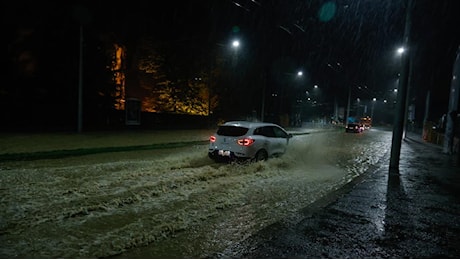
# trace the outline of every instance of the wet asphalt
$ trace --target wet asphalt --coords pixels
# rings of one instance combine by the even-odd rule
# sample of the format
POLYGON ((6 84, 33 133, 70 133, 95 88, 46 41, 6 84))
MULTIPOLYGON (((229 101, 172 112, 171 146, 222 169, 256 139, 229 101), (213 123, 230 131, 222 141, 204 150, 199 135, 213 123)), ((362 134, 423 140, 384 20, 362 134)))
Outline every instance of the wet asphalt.
POLYGON ((399 174, 389 174, 389 154, 383 158, 380 165, 363 176, 327 197, 302 210, 296 217, 283 220, 265 228, 241 243, 213 257, 218 258, 394 258, 460 258, 460 163, 457 154, 451 155, 443 154, 441 146, 428 143, 422 140, 420 136, 415 134, 408 134, 402 143, 399 170, 399 174))

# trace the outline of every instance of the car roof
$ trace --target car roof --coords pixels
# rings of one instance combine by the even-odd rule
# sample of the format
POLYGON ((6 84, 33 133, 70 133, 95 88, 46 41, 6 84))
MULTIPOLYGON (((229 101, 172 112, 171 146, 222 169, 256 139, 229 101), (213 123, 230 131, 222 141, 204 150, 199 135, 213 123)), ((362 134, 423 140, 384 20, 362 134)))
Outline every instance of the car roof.
POLYGON ((221 125, 228 126, 236 126, 250 128, 254 128, 264 126, 276 126, 280 127, 280 126, 273 123, 261 122, 242 121, 228 121, 221 125))

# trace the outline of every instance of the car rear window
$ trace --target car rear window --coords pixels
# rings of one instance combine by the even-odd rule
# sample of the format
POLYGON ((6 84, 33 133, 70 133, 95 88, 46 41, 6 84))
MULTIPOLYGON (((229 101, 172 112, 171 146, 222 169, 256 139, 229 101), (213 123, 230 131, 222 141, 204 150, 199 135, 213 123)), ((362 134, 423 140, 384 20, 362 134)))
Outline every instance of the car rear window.
POLYGON ((240 136, 245 135, 248 131, 249 129, 245 127, 231 126, 220 126, 217 131, 218 136, 219 135, 226 136, 240 136))

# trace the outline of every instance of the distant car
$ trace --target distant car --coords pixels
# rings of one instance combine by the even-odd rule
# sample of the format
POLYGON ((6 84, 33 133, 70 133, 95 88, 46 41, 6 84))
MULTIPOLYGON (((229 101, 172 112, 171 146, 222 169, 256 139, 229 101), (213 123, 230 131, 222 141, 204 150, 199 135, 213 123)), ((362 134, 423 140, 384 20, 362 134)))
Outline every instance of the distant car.
POLYGON ((215 161, 236 160, 246 160, 257 161, 266 160, 271 157, 279 156, 285 153, 292 135, 279 125, 271 123, 240 121, 229 121, 219 126, 215 134, 210 137, 208 156, 215 161))
POLYGON ((364 126, 362 124, 356 123, 349 123, 346 128, 346 132, 349 133, 360 133, 364 131, 364 126))

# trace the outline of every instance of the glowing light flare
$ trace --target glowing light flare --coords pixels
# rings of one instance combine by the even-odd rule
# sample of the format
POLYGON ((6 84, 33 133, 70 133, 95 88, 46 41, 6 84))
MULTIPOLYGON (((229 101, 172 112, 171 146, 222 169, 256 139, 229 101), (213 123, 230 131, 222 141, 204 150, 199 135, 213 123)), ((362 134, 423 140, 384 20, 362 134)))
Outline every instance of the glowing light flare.
POLYGON ((238 40, 234 40, 232 43, 232 47, 234 48, 238 48, 240 46, 240 42, 238 40))
POLYGON ((332 1, 328 1, 322 5, 318 12, 318 17, 320 21, 324 22, 328 22, 334 18, 336 14, 337 10, 337 8, 336 4, 332 1))

